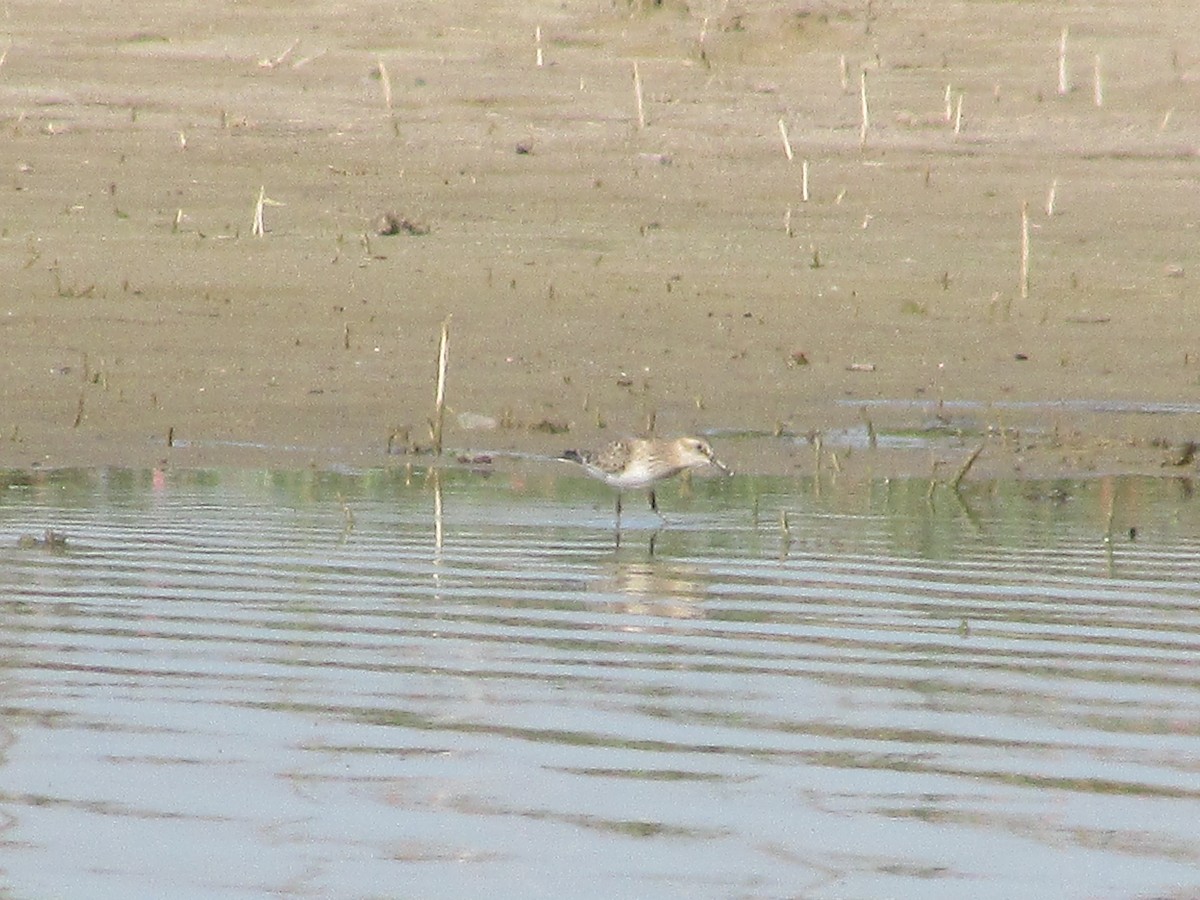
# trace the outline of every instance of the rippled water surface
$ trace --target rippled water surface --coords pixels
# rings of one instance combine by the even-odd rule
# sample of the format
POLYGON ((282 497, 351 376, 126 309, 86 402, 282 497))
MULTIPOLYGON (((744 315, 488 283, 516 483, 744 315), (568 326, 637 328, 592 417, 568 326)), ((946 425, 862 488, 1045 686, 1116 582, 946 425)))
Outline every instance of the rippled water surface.
POLYGON ((659 492, 666 525, 630 497, 620 547, 614 545, 611 499, 594 482, 539 472, 485 474, 462 470, 439 473, 60 472, 3 474, 0 521, 0 897, 897 897, 1197 897, 1200 878, 1200 503, 1181 479, 974 483, 959 496, 921 481, 861 484, 746 478, 704 481, 659 492))

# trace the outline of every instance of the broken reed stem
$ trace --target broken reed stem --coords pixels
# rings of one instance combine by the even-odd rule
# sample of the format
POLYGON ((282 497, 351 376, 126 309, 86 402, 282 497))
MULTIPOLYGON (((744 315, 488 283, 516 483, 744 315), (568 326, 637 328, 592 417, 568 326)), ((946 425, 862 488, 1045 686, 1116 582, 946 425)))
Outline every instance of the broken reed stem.
POLYGON ((806 159, 802 161, 802 200, 807 203, 810 199, 809 182, 809 161, 806 159))
POLYGON ((1055 209, 1057 186, 1058 180, 1054 179, 1049 189, 1046 204, 1046 214, 1048 218, 1053 217, 1055 209))
POLYGON ((1028 201, 1022 201, 1021 212, 1020 276, 1020 295, 1023 300, 1029 297, 1029 228, 1028 201))
POLYGON ((433 422, 432 435, 435 455, 441 456, 443 449, 443 432, 446 382, 448 363, 448 348, 450 316, 446 317, 442 324, 439 346, 437 380, 435 398, 435 417, 433 422))
POLYGON ((964 99, 964 95, 960 93, 957 98, 956 109, 954 119, 954 133, 957 135, 961 133, 962 121, 962 111, 964 99))
POLYGON ((1065 26, 1061 32, 1059 47, 1058 64, 1058 95, 1065 95, 1069 92, 1067 69, 1067 48, 1069 29, 1065 26))
POLYGON ((390 77, 386 66, 382 58, 378 56, 377 64, 384 101, 386 108, 390 111, 392 108, 392 87, 390 77))
POLYGON ((792 207, 788 206, 786 210, 784 223, 786 236, 790 238, 794 236, 794 234, 791 223, 792 215, 792 207))
POLYGON ((867 94, 867 74, 866 69, 861 70, 860 85, 861 113, 860 148, 865 146, 869 129, 870 120, 869 113, 869 106, 867 94))
POLYGON ((793 161, 794 157, 793 150, 789 138, 787 127, 784 118, 779 118, 778 125, 784 148, 785 154, 789 162, 793 161))
POLYGON ((1097 53, 1094 58, 1093 81, 1093 93, 1094 105, 1098 108, 1103 107, 1103 94, 1102 65, 1101 56, 1097 53))
POLYGON ((632 63, 633 73, 633 78, 637 115, 638 126, 639 130, 644 130, 646 126, 646 121, 644 107, 643 89, 637 60, 632 63))
POLYGON ((265 235, 263 216, 263 211, 265 200, 265 186, 260 186, 260 191, 255 206, 252 228, 252 236, 261 237, 265 235))
POLYGON ((325 48, 316 53, 298 60, 292 64, 291 69, 296 70, 301 69, 313 61, 322 57, 328 52, 325 48))
POLYGON ((965 461, 959 468, 954 476, 949 483, 949 486, 957 493, 964 478, 984 450, 985 444, 981 443, 968 457, 965 461))
POLYGON ((842 54, 839 59, 839 70, 841 89, 843 93, 849 92, 849 81, 848 68, 846 56, 842 54))
POLYGON ((544 59, 542 43, 542 35, 540 25, 535 28, 536 61, 536 65, 539 69, 544 66, 544 59))
POLYGON ((952 96, 952 88, 951 84, 947 84, 945 89, 944 100, 944 118, 947 123, 951 122, 953 117, 952 96))
POLYGON ((299 46, 301 39, 297 38, 292 44, 276 57, 273 59, 264 59, 259 62, 260 67, 268 69, 273 69, 279 67, 287 59, 291 56, 295 49, 299 46))

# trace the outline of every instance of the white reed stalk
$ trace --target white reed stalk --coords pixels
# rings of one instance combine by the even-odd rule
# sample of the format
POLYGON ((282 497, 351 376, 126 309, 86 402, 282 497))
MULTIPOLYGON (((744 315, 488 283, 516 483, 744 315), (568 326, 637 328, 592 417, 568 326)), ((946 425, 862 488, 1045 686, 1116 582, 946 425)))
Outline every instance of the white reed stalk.
POLYGON ((861 102, 861 121, 860 146, 865 146, 870 125, 869 106, 867 92, 867 73, 865 68, 861 72, 860 84, 861 86, 860 92, 861 102))
POLYGON ((1048 218, 1053 217, 1055 209, 1057 186, 1058 180, 1054 179, 1049 189, 1046 202, 1046 213, 1048 218))
POLYGON ((392 110, 392 87, 390 77, 384 62, 381 57, 377 59, 378 68, 385 106, 388 110, 392 110))
POLYGON ((544 59, 542 41, 542 34, 540 25, 535 28, 536 62, 536 66, 540 68, 544 66, 544 59))
POLYGON ((1023 300, 1029 297, 1029 255, 1030 251, 1029 240, 1029 228, 1028 201, 1022 201, 1021 212, 1021 235, 1020 258, 1020 295, 1023 300))
POLYGON ((802 161, 802 200, 807 203, 810 199, 809 182, 809 161, 806 159, 802 161))
POLYGON ((433 424, 433 440, 435 453, 440 456, 443 449, 442 437, 443 433, 447 369, 448 369, 448 349, 450 316, 446 317, 442 324, 439 346, 437 380, 435 396, 435 416, 433 424))
POLYGON ((642 83, 638 64, 635 60, 633 63, 633 79, 637 114, 638 126, 639 130, 645 129, 646 123, 642 83))
POLYGON ((785 154, 789 162, 793 161, 794 157, 793 150, 790 143, 787 127, 784 119, 780 118, 778 124, 784 148, 785 154))
POLYGON ((252 228, 252 236, 261 237, 265 235, 263 216, 263 211, 265 200, 265 186, 260 186, 260 190, 255 207, 252 228))
POLYGON ((945 89, 944 100, 944 118, 947 123, 951 122, 953 117, 952 96, 952 88, 951 84, 947 84, 945 89))
POLYGON ((960 93, 958 94, 954 120, 954 132, 956 135, 961 133, 962 123, 962 111, 964 99, 964 95, 960 93))
POLYGON ((1064 27, 1061 32, 1059 48, 1058 65, 1058 91, 1059 95, 1066 95, 1069 91, 1067 67, 1067 47, 1069 32, 1068 28, 1064 27))
POLYGON ((1094 105, 1098 108, 1103 107, 1103 94, 1102 63, 1101 56, 1097 53, 1094 58, 1093 79, 1093 87, 1094 105))

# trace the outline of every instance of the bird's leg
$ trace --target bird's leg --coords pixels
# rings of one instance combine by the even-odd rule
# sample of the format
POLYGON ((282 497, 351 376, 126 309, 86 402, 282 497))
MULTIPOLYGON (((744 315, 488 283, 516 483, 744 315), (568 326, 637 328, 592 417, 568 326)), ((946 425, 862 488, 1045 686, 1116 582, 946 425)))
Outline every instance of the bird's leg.
POLYGON ((619 532, 622 507, 622 496, 619 491, 616 496, 615 509, 616 528, 619 532))
POLYGON ((658 509, 656 495, 655 491, 652 487, 649 492, 649 501, 650 507, 653 512, 658 513, 658 509))

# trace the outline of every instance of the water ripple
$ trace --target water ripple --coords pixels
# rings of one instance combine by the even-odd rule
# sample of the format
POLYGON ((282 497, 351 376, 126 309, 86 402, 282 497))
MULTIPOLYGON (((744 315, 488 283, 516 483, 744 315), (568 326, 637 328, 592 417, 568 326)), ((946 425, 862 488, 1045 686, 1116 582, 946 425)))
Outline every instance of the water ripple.
POLYGON ((16 895, 264 896, 290 892, 299 879, 310 896, 379 896, 383 884, 420 896, 797 896, 1133 896, 1200 888, 1195 828, 1200 802, 1200 514, 1170 480, 986 485, 960 502, 929 504, 925 482, 844 486, 744 477, 673 496, 666 523, 637 511, 617 548, 608 497, 576 479, 520 489, 465 472, 429 479, 396 474, 69 472, 33 477, 14 472, 0 508, 3 820, 7 880, 16 895), (66 546, 38 541, 47 530, 66 535, 66 546))

